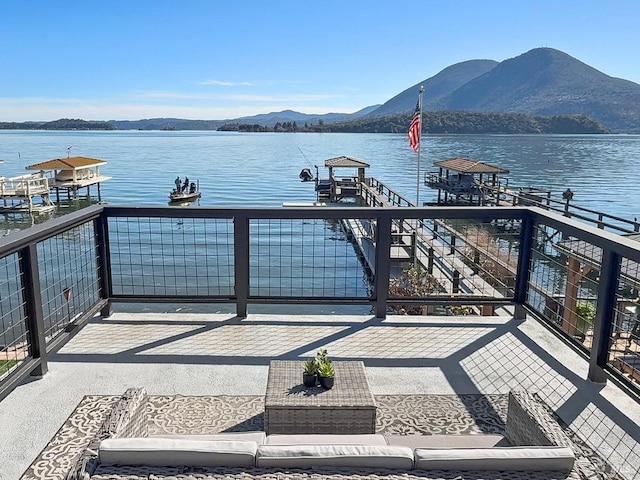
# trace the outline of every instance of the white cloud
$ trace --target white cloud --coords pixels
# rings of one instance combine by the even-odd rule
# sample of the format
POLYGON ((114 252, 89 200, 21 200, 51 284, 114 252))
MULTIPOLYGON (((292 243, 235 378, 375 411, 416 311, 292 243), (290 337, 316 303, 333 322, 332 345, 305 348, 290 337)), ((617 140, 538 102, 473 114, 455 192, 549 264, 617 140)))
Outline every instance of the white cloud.
POLYGON ((202 82, 200 82, 200 85, 226 86, 253 86, 254 84, 245 81, 241 82, 222 81, 216 80, 206 80, 202 82))

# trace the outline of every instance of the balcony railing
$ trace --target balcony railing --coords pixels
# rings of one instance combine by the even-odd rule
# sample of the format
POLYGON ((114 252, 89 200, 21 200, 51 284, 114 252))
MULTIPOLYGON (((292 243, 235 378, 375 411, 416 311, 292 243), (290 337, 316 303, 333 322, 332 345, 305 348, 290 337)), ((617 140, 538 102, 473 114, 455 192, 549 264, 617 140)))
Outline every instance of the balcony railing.
POLYGON ((531 313, 590 361, 588 378, 597 382, 614 379, 632 392, 638 393, 639 328, 640 244, 633 239, 619 236, 537 208, 518 207, 340 208, 196 208, 93 206, 23 231, 0 241, 0 348, 0 398, 4 398, 25 376, 46 374, 48 355, 64 344, 96 313, 109 316, 113 302, 210 303, 234 303, 238 317, 246 317, 251 304, 294 304, 369 305, 377 318, 384 318, 388 312, 434 312, 444 314, 488 314, 505 307, 518 319, 531 313), (432 287, 415 289, 410 277, 411 270, 425 273, 432 287))

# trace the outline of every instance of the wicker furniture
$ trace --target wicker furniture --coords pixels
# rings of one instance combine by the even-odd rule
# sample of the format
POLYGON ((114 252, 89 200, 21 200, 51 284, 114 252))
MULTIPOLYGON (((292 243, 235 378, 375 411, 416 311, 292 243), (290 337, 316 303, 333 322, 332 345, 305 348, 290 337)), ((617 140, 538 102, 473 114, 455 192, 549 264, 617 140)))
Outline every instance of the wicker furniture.
POLYGON ((110 466, 98 464, 96 452, 101 439, 134 436, 147 436, 148 427, 144 413, 148 401, 144 389, 130 389, 120 398, 91 442, 71 463, 73 466, 66 480, 140 480, 144 479, 165 480, 336 480, 487 480, 582 480, 611 478, 594 465, 551 416, 547 407, 528 392, 510 392, 506 424, 504 434, 510 445, 527 445, 568 446, 574 451, 576 459, 573 469, 569 473, 553 472, 542 472, 446 470, 339 469, 335 468, 309 469, 242 468, 177 466, 171 467, 131 466, 121 465, 110 466))
POLYGON ((309 434, 321 433, 332 434, 354 434, 375 433, 376 423, 376 403, 368 383, 363 363, 359 361, 342 361, 332 362, 335 369, 335 386, 329 390, 323 390, 319 387, 307 388, 302 385, 303 363, 295 361, 270 361, 265 400, 265 409, 264 420, 266 434, 290 433, 309 434))

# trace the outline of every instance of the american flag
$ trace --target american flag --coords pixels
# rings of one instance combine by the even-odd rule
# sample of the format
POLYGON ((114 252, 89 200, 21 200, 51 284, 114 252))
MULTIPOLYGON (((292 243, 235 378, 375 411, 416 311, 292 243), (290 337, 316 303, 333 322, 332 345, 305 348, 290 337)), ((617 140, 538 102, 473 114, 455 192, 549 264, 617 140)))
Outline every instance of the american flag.
POLYGON ((412 149, 416 152, 418 152, 420 148, 421 121, 420 103, 418 102, 414 113, 411 122, 408 133, 409 143, 412 149))

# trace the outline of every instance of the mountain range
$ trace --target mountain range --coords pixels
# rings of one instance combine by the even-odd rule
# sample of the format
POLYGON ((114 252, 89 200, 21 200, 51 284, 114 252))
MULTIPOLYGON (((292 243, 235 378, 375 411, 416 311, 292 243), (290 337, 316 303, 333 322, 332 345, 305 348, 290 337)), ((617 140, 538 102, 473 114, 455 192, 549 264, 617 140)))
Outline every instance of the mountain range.
POLYGON ((421 84, 426 88, 422 107, 426 110, 521 113, 532 115, 583 114, 593 118, 616 132, 640 133, 640 84, 609 76, 561 51, 550 48, 538 48, 499 63, 488 60, 472 60, 454 65, 443 70, 436 75, 405 90, 368 115, 375 116, 406 112, 415 108, 418 89, 421 84))
POLYGON ((424 86, 423 111, 495 112, 534 115, 586 115, 617 133, 640 133, 640 84, 609 76, 563 52, 552 48, 537 48, 501 62, 487 59, 469 60, 449 66, 434 76, 416 83, 382 104, 367 107, 352 114, 331 113, 323 115, 310 115, 289 110, 227 120, 194 121, 174 119, 156 119, 133 121, 110 121, 116 128, 218 128, 226 123, 251 124, 272 127, 277 123, 293 122, 313 124, 321 121, 325 124, 344 123, 357 120, 359 124, 367 120, 413 112, 416 106, 419 86, 424 86))
MULTIPOLYGON (((107 121, 113 128, 152 130, 214 130, 230 124, 273 127, 277 124, 292 123, 314 125, 341 124, 349 131, 375 131, 381 119, 388 119, 391 124, 404 126, 406 122, 403 117, 415 110, 420 85, 424 87, 423 109, 426 113, 469 112, 474 115, 483 113, 518 114, 533 116, 568 116, 584 118, 589 117, 593 123, 616 133, 640 133, 640 84, 609 76, 563 52, 552 48, 537 48, 501 62, 487 59, 470 60, 451 65, 433 76, 416 83, 380 105, 373 105, 351 114, 335 113, 312 115, 288 110, 226 120, 190 120, 174 118, 156 118, 131 121, 117 120, 107 121)), ((67 118, 54 122, 0 123, 0 128, 59 128, 70 123, 67 118)), ((100 128, 106 122, 91 122, 90 128, 100 128)), ((481 123, 482 115, 476 115, 481 123)))

